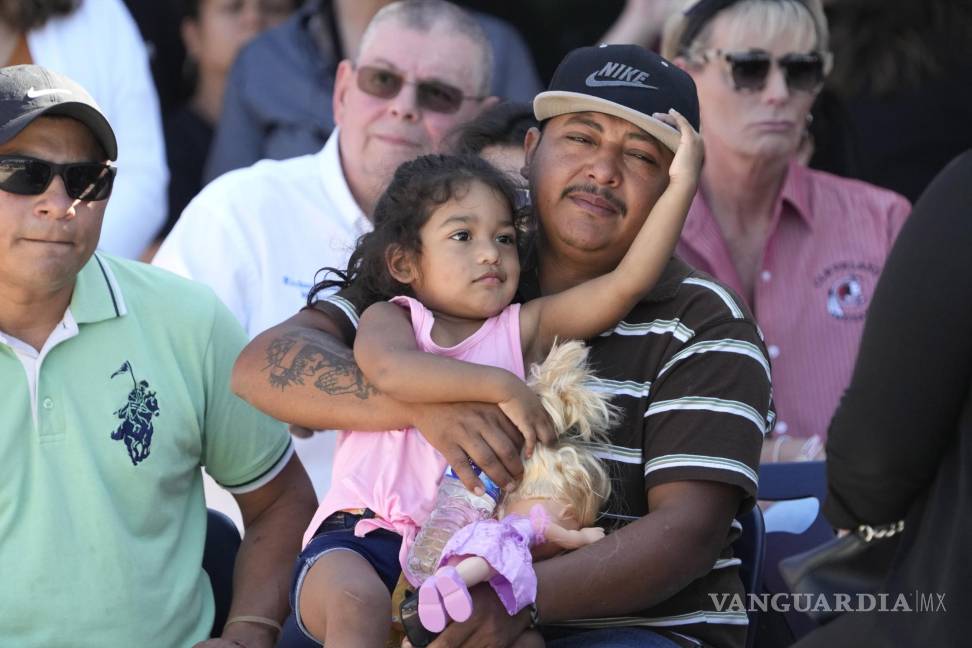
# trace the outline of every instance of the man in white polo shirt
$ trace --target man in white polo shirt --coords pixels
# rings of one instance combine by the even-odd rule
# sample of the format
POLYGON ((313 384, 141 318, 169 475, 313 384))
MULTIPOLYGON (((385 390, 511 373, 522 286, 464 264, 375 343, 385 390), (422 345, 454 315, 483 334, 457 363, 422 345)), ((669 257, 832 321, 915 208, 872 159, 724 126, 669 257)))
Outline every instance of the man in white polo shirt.
POLYGON ((4 476, 0 506, 0 644, 28 648, 67 645, 80 647, 187 646, 270 648, 288 608, 286 593, 301 534, 315 507, 311 486, 282 425, 259 413, 229 392, 230 369, 247 337, 210 289, 151 267, 95 252, 113 180, 117 146, 111 127, 87 92, 69 79, 34 65, 0 69, 0 471, 4 476), (233 601, 222 638, 209 640, 215 614, 211 585, 201 566, 207 520, 200 469, 202 465, 237 498, 247 525, 235 572, 233 601))
MULTIPOLYGON (((190 203, 153 260, 156 265, 209 285, 238 318, 251 338, 289 317, 304 304, 317 272, 324 267, 344 268, 358 238, 373 228, 368 215, 399 163, 441 149, 445 135, 495 101, 489 94, 492 50, 478 22, 465 11, 443 0, 407 0, 390 4, 376 14, 365 32, 357 59, 342 61, 338 67, 333 104, 337 128, 319 153, 281 161, 266 160, 215 179, 190 203)), ((320 495, 327 489, 334 439, 330 434, 297 440, 297 449, 320 495)))

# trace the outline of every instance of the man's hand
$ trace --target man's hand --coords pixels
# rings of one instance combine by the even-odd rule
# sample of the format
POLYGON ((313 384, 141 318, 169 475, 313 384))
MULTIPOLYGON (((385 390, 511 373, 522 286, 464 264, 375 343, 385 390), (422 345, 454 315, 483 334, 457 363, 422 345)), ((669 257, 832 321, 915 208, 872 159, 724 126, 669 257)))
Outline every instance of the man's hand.
POLYGON ((271 648, 275 645, 278 633, 275 629, 267 626, 245 622, 238 622, 226 626, 221 637, 207 640, 196 644, 193 648, 271 648))
POLYGON ((415 411, 413 424, 428 442, 445 457, 468 490, 482 492, 482 483, 469 465, 469 459, 485 472, 493 481, 504 489, 512 485, 522 476, 523 468, 520 454, 523 438, 516 428, 496 405, 481 403, 442 404, 412 405, 415 411))
POLYGON ((529 626, 529 609, 525 609, 514 616, 510 616, 489 585, 483 582, 470 590, 473 600, 473 614, 466 622, 449 624, 442 633, 430 644, 430 648, 509 648, 529 626))
POLYGON ((508 399, 498 403, 499 407, 524 437, 524 448, 526 457, 532 456, 534 447, 538 441, 546 445, 554 443, 557 437, 550 417, 544 408, 537 394, 528 387, 521 381, 516 378, 512 393, 508 399))

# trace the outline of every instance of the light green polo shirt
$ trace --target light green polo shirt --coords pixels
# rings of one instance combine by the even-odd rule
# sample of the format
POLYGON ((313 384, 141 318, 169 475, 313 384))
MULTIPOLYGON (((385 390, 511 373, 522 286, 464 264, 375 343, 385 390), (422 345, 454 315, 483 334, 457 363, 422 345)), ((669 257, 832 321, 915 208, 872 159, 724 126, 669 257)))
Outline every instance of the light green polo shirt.
POLYGON ((0 331, 0 590, 0 645, 20 648, 149 646, 185 648, 209 636, 213 617, 212 589, 201 565, 207 522, 200 466, 232 492, 252 491, 273 478, 294 453, 285 426, 257 412, 229 391, 230 371, 247 338, 239 324, 208 288, 153 267, 97 253, 80 272, 69 310, 40 353, 0 331))

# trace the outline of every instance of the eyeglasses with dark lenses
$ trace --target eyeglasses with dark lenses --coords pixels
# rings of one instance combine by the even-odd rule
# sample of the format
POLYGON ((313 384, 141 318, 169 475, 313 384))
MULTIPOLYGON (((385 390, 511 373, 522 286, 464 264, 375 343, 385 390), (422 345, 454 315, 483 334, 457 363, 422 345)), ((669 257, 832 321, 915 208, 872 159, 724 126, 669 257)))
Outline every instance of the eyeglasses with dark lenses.
POLYGON ((0 189, 14 194, 25 195, 38 195, 45 192, 55 176, 61 176, 68 197, 87 201, 98 201, 107 199, 111 194, 116 168, 110 165, 101 163, 85 163, 57 164, 33 158, 16 156, 0 156, 0 189))
POLYGON ((464 95, 461 89, 446 83, 431 80, 407 81, 401 74, 384 68, 372 66, 361 66, 356 69, 357 85, 360 90, 370 95, 384 99, 396 98, 404 85, 413 83, 416 87, 416 100, 419 106, 430 111, 447 114, 457 112, 465 100, 480 100, 485 97, 464 95))
MULTIPOLYGON (((768 52, 761 50, 752 50, 740 52, 725 52, 714 50, 715 54, 729 63, 735 89, 745 91, 762 91, 765 87, 773 60, 768 52)), ((814 92, 822 83, 827 69, 828 59, 820 52, 790 53, 776 59, 776 64, 782 69, 788 88, 792 91, 814 92)))

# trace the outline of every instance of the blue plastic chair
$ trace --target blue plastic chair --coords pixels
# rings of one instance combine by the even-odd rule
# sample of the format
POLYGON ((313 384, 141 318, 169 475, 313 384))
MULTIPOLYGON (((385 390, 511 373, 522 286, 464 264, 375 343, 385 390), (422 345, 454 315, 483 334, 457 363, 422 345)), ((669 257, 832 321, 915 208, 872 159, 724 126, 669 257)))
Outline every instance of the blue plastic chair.
MULTIPOLYGON (((760 466, 758 495, 760 500, 778 502, 809 498, 815 498, 822 505, 827 489, 825 461, 815 462, 767 463, 760 466)), ((763 576, 763 593, 789 593, 779 569, 779 562, 786 557, 809 550, 834 538, 834 531, 818 509, 817 516, 809 527, 801 533, 771 532, 766 533, 765 564, 763 576)), ((791 610, 782 615, 786 628, 781 628, 779 624, 762 627, 760 631, 760 646, 788 645, 817 627, 817 623, 804 613, 791 610), (776 640, 763 635, 776 634, 776 640), (780 637, 787 630, 789 635, 780 637)))
MULTIPOLYGON (((733 554, 742 561, 739 570, 740 576, 747 594, 761 594, 765 548, 765 528, 761 509, 755 505, 750 511, 737 519, 742 527, 741 535, 733 545, 733 554)), ((755 644, 758 625, 758 610, 754 609, 748 612, 749 622, 746 646, 752 648, 755 644)))
POLYGON ((234 522, 223 513, 212 509, 208 509, 206 538, 202 566, 209 576, 215 600, 215 613, 211 637, 220 636, 228 616, 233 594, 233 576, 236 558, 241 542, 241 536, 234 522))

